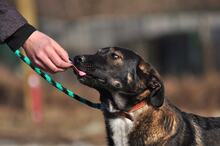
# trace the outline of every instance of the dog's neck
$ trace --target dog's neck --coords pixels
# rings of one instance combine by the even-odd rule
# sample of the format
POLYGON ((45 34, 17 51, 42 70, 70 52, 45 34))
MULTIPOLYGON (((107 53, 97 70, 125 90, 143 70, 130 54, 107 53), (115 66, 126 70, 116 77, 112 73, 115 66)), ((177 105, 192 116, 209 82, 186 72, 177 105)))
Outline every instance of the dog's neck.
POLYGON ((110 107, 110 111, 108 110, 103 111, 105 119, 107 133, 108 143, 109 146, 130 146, 129 142, 130 140, 129 136, 134 129, 135 124, 138 120, 140 114, 147 108, 149 107, 145 106, 144 107, 137 109, 133 111, 127 112, 123 111, 119 111, 115 109, 111 109, 110 107))
MULTIPOLYGON (((102 109, 104 114, 109 118, 126 118, 132 121, 133 121, 136 114, 133 113, 140 113, 135 111, 141 111, 146 108, 143 108, 148 106, 146 106, 147 104, 145 100, 144 100, 131 105, 130 103, 129 106, 125 106, 123 110, 119 107, 120 105, 115 103, 114 101, 117 100, 117 102, 122 102, 123 104, 123 101, 116 98, 120 95, 113 95, 109 92, 105 90, 99 90, 100 95, 100 99, 102 104, 103 109, 102 109), (116 97, 113 96, 118 96, 116 97)), ((123 105, 122 103, 121 105, 123 105)))
MULTIPOLYGON (((119 146, 117 145, 124 146, 129 146, 129 135, 131 131, 133 128, 135 119, 133 119, 137 116, 134 116, 133 111, 134 110, 131 111, 119 110, 117 105, 113 102, 113 98, 111 94, 105 91, 101 91, 100 94, 101 98, 100 99, 103 105, 103 112, 105 119, 107 133, 108 143, 109 146, 119 146)), ((135 112, 136 113, 139 109, 136 109, 135 112)))
MULTIPOLYGON (((103 111, 105 119, 106 125, 109 144, 110 146, 119 145, 128 146, 132 145, 130 141, 130 139, 135 139, 140 140, 140 141, 144 139, 143 136, 147 136, 140 133, 145 133, 147 134, 149 141, 146 141, 146 143, 153 143, 155 142, 150 140, 154 139, 156 141, 161 138, 168 138, 175 134, 178 124, 179 119, 175 113, 174 110, 176 109, 170 105, 166 100, 164 104, 168 104, 168 105, 160 107, 162 108, 157 109, 147 104, 141 104, 137 109, 135 106, 130 109, 132 110, 126 112, 122 112, 117 110, 117 109, 112 108, 115 106, 111 105, 110 106, 110 112, 109 110, 103 111), (169 123, 160 123, 158 122, 164 121, 164 119, 169 123), (154 134, 157 133, 157 135, 154 134)), ((112 104, 111 102, 108 103, 112 104)))

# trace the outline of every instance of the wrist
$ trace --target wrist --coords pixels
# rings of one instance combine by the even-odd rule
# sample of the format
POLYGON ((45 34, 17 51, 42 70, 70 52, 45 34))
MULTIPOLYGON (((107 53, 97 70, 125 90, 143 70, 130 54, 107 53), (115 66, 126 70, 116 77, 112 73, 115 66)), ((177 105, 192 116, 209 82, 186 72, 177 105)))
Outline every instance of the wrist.
POLYGON ((18 49, 23 46, 26 41, 30 36, 32 33, 36 31, 36 29, 32 26, 29 24, 27 23, 21 27, 11 36, 6 40, 7 45, 14 51, 18 49))
POLYGON ((33 43, 33 41, 34 43, 36 39, 36 35, 37 35, 39 31, 35 30, 37 31, 35 31, 31 34, 30 35, 25 41, 22 46, 24 50, 25 48, 25 51, 28 47, 29 49, 30 47, 33 43))

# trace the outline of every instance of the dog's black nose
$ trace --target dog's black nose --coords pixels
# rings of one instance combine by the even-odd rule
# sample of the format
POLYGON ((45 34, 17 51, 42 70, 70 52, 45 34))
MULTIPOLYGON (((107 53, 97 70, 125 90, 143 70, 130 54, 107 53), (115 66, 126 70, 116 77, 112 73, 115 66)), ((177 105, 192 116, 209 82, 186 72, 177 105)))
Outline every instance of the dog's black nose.
POLYGON ((76 56, 74 59, 74 63, 84 63, 86 59, 85 56, 76 56))

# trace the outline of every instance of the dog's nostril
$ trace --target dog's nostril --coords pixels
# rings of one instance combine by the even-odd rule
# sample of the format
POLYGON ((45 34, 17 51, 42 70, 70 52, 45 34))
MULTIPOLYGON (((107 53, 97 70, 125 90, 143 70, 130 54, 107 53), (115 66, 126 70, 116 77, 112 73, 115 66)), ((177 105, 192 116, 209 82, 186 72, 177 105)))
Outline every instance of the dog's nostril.
POLYGON ((85 57, 83 56, 77 56, 75 59, 75 60, 77 63, 81 63, 85 62, 85 57))

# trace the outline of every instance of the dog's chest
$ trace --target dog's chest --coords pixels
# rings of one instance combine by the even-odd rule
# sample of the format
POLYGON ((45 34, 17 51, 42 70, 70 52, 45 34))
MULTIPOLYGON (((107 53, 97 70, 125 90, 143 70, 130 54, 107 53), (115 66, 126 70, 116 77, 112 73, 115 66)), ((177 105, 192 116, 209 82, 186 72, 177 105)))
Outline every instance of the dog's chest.
POLYGON ((109 122, 110 129, 112 132, 113 133, 112 138, 113 140, 115 145, 118 146, 129 146, 128 141, 129 143, 129 137, 128 139, 129 134, 131 131, 133 127, 133 122, 126 118, 118 118, 114 119, 110 119, 109 122))

